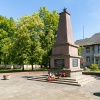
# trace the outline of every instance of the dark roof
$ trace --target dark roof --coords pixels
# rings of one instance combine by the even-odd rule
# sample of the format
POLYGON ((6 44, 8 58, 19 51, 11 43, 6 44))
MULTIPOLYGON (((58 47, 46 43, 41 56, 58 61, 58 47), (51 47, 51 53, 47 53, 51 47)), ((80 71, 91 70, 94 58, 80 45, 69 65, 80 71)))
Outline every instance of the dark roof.
POLYGON ((84 46, 91 45, 100 44, 100 33, 98 33, 94 34, 91 38, 89 38, 78 40, 75 41, 75 44, 80 46, 84 46))

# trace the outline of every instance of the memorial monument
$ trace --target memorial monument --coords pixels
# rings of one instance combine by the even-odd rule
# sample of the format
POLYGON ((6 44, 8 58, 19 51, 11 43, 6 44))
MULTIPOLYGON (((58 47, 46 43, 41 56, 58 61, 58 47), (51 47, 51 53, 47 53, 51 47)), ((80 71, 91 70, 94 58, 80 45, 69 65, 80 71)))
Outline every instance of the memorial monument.
POLYGON ((47 79, 49 81, 47 82, 53 83, 64 84, 80 86, 85 85, 85 84, 90 82, 96 79, 93 78, 95 77, 92 77, 88 75, 89 76, 85 75, 82 75, 82 69, 80 69, 80 56, 78 56, 78 46, 74 44, 74 41, 72 31, 71 23, 70 18, 70 14, 66 11, 65 7, 63 11, 63 12, 60 13, 59 23, 58 26, 58 30, 56 42, 52 48, 52 55, 50 57, 50 69, 48 71, 48 77, 46 76, 39 77, 35 77, 34 80, 45 82, 46 82, 47 79))
POLYGON ((53 72, 54 73, 62 71, 66 72, 67 76, 70 77, 76 76, 78 75, 82 75, 82 69, 80 69, 80 56, 78 56, 78 46, 74 44, 74 40, 72 31, 72 27, 70 19, 70 14, 66 9, 65 7, 63 10, 64 11, 60 13, 60 15, 58 27, 57 37, 56 42, 53 47, 52 50, 52 55, 50 57, 50 68, 51 68, 49 72, 53 72))

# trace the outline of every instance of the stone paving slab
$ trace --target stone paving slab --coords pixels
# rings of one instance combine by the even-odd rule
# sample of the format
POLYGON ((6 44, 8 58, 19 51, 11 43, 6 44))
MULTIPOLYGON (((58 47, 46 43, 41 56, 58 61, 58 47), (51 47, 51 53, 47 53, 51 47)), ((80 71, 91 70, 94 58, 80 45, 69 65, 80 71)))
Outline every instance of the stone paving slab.
POLYGON ((11 76, 11 79, 9 80, 2 80, 2 77, 0 77, 0 100, 100 100, 100 79, 97 80, 89 83, 82 87, 73 86, 60 84, 52 83, 42 82, 30 80, 27 80, 28 77, 30 77, 30 75, 24 76, 11 76), (98 96, 92 95, 95 94, 98 93, 98 96))

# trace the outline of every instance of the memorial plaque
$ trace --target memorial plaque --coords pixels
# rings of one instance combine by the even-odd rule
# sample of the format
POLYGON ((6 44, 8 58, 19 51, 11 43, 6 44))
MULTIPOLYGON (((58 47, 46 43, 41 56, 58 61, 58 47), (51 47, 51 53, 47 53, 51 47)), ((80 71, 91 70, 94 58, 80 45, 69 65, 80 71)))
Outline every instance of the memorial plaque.
POLYGON ((78 67, 78 59, 73 59, 73 67, 78 67))
POLYGON ((59 67, 60 68, 64 67, 64 59, 55 59, 54 62, 55 67, 59 67))

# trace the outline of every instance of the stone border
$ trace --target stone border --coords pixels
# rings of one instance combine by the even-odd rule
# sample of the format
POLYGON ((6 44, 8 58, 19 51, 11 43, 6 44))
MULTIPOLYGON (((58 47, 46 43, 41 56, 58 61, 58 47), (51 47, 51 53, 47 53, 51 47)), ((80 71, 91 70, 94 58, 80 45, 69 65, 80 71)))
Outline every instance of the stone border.
POLYGON ((36 71, 34 72, 18 72, 6 73, 0 73, 0 76, 7 75, 7 74, 11 76, 18 76, 29 75, 42 74, 48 74, 48 71, 36 71))
POLYGON ((82 74, 89 75, 95 75, 100 76, 100 72, 82 72, 82 74))

